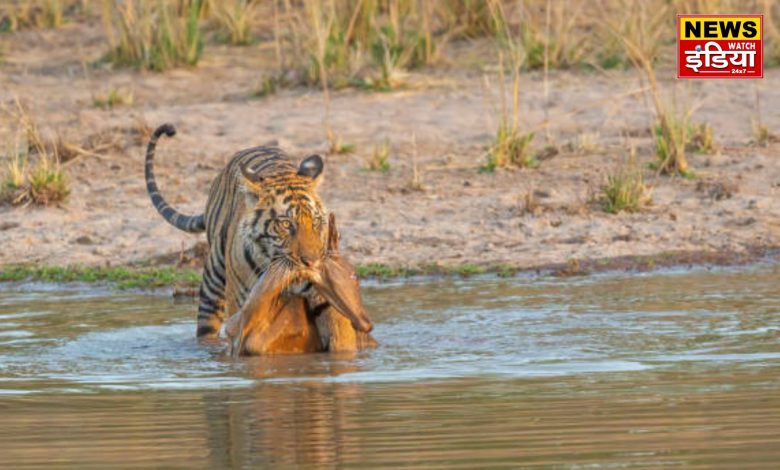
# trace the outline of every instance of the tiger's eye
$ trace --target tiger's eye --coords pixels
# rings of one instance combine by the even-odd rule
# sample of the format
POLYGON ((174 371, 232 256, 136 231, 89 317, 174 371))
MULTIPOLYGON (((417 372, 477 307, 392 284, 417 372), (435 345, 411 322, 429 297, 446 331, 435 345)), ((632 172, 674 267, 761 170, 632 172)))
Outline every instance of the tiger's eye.
POLYGON ((291 224, 289 220, 282 220, 280 223, 283 228, 288 229, 291 227, 291 224))

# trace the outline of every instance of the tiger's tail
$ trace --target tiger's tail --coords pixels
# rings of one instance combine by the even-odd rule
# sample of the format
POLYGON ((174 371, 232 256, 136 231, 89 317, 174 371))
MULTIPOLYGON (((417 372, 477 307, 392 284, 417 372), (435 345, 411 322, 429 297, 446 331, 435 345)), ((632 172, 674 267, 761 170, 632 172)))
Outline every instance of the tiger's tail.
POLYGON ((158 212, 165 220, 177 228, 184 231, 192 233, 197 233, 205 231, 205 219, 203 214, 192 216, 182 214, 170 206, 161 195, 154 176, 153 162, 157 141, 162 134, 171 137, 175 135, 177 129, 171 124, 167 123, 158 127, 152 134, 148 144, 145 160, 145 175, 147 191, 155 208, 158 212))

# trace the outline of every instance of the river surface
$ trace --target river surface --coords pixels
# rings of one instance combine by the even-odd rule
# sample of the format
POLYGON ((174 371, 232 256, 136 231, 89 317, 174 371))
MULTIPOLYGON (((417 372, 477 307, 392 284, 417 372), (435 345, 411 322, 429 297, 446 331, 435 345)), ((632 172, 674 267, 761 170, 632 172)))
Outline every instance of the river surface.
POLYGON ((185 468, 342 467, 507 468, 530 467, 581 468, 669 467, 742 469, 780 466, 780 266, 761 265, 736 269, 671 271, 649 274, 609 274, 573 279, 504 279, 426 280, 364 285, 364 296, 381 348, 352 355, 317 354, 232 360, 216 346, 206 347, 195 341, 195 303, 176 304, 168 296, 118 292, 89 286, 7 285, 0 287, 0 467, 176 467, 185 468))

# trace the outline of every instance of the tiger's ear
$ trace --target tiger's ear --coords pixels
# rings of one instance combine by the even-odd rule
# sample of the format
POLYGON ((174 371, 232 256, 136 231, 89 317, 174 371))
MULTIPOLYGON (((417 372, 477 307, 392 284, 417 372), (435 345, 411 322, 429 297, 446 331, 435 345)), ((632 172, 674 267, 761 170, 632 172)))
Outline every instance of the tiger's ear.
POLYGON ((259 175, 257 173, 255 169, 251 168, 245 163, 240 166, 241 173, 244 178, 243 192, 245 197, 246 206, 251 208, 255 207, 258 203, 261 193, 263 193, 263 178, 259 175))
POLYGON ((303 160, 300 165, 297 173, 299 176, 303 176, 308 177, 316 181, 323 171, 324 165, 323 159, 318 155, 311 155, 303 160))

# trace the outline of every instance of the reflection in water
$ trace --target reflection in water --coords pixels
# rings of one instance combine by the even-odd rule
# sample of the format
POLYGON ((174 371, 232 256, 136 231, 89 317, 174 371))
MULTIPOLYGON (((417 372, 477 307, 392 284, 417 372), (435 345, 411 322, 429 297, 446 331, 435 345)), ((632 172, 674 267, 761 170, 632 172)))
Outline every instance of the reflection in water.
POLYGON ((60 289, 0 290, 0 468, 25 465, 77 467, 110 465, 200 468, 298 466, 396 467, 402 464, 433 468, 542 466, 774 468, 780 457, 780 299, 777 294, 780 272, 773 266, 732 271, 680 273, 559 280, 478 280, 386 285, 367 288, 367 303, 372 309, 380 349, 349 355, 284 356, 233 361, 216 348, 203 348, 193 338, 192 305, 173 306, 166 298, 60 289))
POLYGON ((206 423, 209 432, 210 466, 219 468, 270 465, 275 463, 298 464, 325 464, 339 461, 340 456, 359 455, 361 447, 360 437, 345 431, 355 427, 357 414, 348 409, 359 404, 363 386, 354 384, 324 384, 320 383, 291 388, 275 385, 258 388, 248 395, 236 392, 210 393, 205 395, 206 423))
POLYGON ((209 436, 210 466, 214 468, 257 466, 278 463, 296 464, 337 462, 338 455, 356 453, 359 449, 357 441, 339 430, 350 426, 360 409, 350 412, 348 407, 355 406, 363 394, 363 387, 359 384, 330 384, 322 381, 321 377, 356 372, 357 366, 351 361, 356 353, 339 353, 335 357, 339 359, 315 372, 311 370, 311 357, 297 355, 245 359, 246 374, 257 379, 272 382, 278 371, 304 370, 311 379, 294 385, 270 383, 256 388, 249 394, 244 390, 232 390, 204 393, 206 421, 209 436))
POLYGON ((52 397, 34 396, 4 400, 0 463, 4 468, 23 462, 28 464, 101 465, 111 462, 129 466, 142 465, 215 468, 255 468, 265 466, 315 464, 364 467, 396 467, 402 463, 445 468, 464 466, 498 466, 521 462, 542 465, 675 465, 732 468, 773 467, 780 455, 776 445, 780 419, 780 398, 775 384, 765 379, 779 376, 776 368, 757 376, 754 370, 725 375, 716 370, 654 373, 639 377, 630 374, 596 378, 528 379, 511 380, 461 379, 429 383, 348 384, 338 383, 259 384, 248 389, 172 392, 116 392, 95 396, 75 395, 62 402, 52 397))
MULTIPOLYGON (((343 384, 309 384, 291 389, 275 386, 253 391, 250 398, 235 392, 213 394, 215 400, 239 401, 212 405, 225 413, 208 419, 214 434, 210 464, 220 466, 254 466, 276 463, 294 464, 329 463, 395 467, 402 463, 451 468, 461 465, 506 465, 516 462, 543 464, 589 463, 634 464, 645 462, 687 464, 695 462, 741 469, 747 456, 752 464, 770 464, 778 459, 778 450, 771 446, 780 428, 780 400, 767 389, 758 388, 750 393, 721 390, 696 393, 692 390, 709 387, 710 379, 688 383, 669 396, 632 391, 630 382, 620 379, 595 384, 566 379, 561 384, 464 380, 428 385, 392 385, 385 388, 343 384), (225 431, 224 423, 234 427, 225 431)), ((654 381, 658 387, 677 389, 679 376, 659 374, 654 381)), ((755 385, 749 377, 739 378, 737 385, 755 385)))

